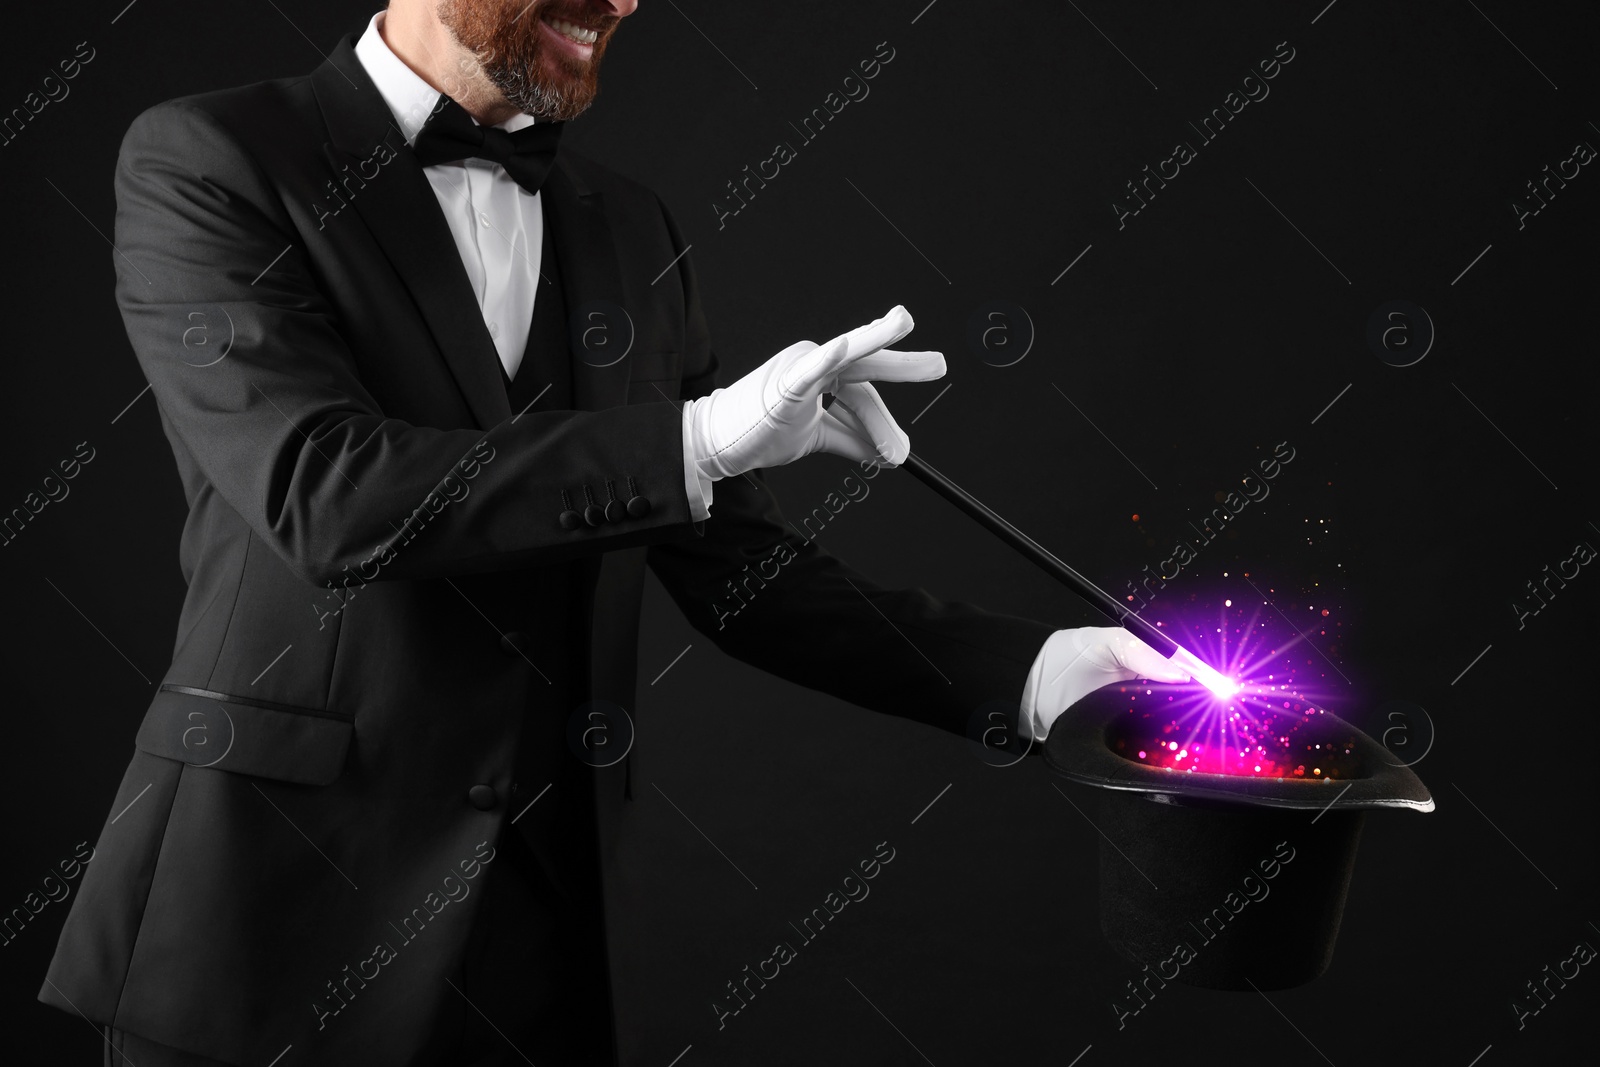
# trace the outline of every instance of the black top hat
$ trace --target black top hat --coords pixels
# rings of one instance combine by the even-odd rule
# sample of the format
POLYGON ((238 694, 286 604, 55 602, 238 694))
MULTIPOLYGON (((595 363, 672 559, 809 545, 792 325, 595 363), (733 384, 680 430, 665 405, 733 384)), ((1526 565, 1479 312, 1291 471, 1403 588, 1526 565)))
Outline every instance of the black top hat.
POLYGON ((1379 807, 1432 811, 1435 803, 1419 778, 1376 740, 1329 712, 1304 705, 1278 711, 1252 710, 1248 745, 1211 731, 1231 751, 1187 752, 1185 736, 1168 712, 1125 699, 1132 686, 1101 689, 1059 718, 1043 747, 1046 764, 1059 776, 1100 790, 1101 929, 1116 949, 1147 967, 1146 983, 1171 981, 1217 989, 1286 988, 1316 979, 1331 962, 1365 811, 1379 807), (1191 769, 1198 755, 1204 770, 1191 769))

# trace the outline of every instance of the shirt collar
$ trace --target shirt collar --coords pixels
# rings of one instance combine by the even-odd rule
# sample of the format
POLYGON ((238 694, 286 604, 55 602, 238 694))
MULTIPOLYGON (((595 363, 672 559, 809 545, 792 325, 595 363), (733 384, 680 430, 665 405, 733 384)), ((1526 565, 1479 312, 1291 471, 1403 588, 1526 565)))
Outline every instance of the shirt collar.
MULTIPOLYGON (((407 143, 411 143, 435 108, 442 94, 414 71, 391 50, 379 32, 386 12, 380 9, 371 19, 366 30, 355 46, 355 53, 394 116, 407 143)), ((508 131, 514 131, 533 124, 537 120, 524 113, 519 113, 497 126, 508 131)))

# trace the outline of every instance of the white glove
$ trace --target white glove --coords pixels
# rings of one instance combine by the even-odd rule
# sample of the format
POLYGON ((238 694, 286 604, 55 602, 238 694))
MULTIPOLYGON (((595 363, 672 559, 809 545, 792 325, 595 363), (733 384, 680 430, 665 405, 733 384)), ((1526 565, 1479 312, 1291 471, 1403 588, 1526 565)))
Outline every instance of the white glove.
POLYGON ((1141 677, 1162 682, 1180 683, 1191 680, 1191 672, 1174 660, 1168 660, 1122 627, 1088 627, 1056 631, 1049 637, 1036 658, 1025 685, 1019 729, 1023 739, 1045 740, 1054 721, 1071 706, 1100 687, 1141 677))
POLYGON ((686 445, 693 451, 688 460, 701 477, 713 481, 752 470, 783 465, 819 450, 855 460, 898 466, 909 453, 909 439, 892 417, 870 381, 925 381, 941 377, 947 368, 940 352, 900 352, 884 348, 911 332, 914 322, 905 308, 898 305, 882 318, 818 346, 808 341, 791 345, 733 384, 685 404, 686 445), (832 394, 841 402, 828 411, 823 409, 823 394, 832 394))

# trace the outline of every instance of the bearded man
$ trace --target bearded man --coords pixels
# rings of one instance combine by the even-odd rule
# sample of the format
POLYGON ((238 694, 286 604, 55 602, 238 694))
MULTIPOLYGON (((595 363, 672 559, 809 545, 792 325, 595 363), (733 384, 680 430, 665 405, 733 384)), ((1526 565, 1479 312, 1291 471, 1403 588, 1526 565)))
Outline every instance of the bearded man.
POLYGON ((600 58, 635 0, 395 0, 309 75, 185 97, 143 111, 125 134, 116 171, 115 293, 190 506, 179 553, 187 588, 171 662, 145 717, 39 997, 104 1029, 106 1062, 139 1066, 607 1064, 617 1060, 609 975, 628 962, 628 946, 606 938, 607 881, 641 776, 630 736, 639 605, 647 565, 693 622, 728 653, 803 685, 959 734, 999 694, 1015 704, 993 729, 1027 741, 1087 690, 1141 673, 1174 681, 1184 674, 1116 629, 1065 630, 875 585, 791 531, 758 472, 824 450, 875 468, 903 463, 910 447, 871 382, 930 380, 945 372, 941 354, 890 349, 914 324, 903 308, 823 344, 792 344, 721 389, 684 237, 653 192, 559 146, 561 130, 595 99, 600 58), (712 605, 755 580, 761 594, 725 626, 712 605), (776 578, 751 578, 749 562, 782 557, 776 578))

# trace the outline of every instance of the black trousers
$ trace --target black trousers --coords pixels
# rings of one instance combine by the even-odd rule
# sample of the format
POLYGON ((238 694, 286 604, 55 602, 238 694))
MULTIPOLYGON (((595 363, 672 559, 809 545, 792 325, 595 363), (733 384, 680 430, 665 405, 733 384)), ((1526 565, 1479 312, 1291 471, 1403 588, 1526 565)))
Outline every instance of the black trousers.
MULTIPOLYGON (((464 1017, 456 1035, 440 1035, 440 1046, 454 1050, 438 1061, 438 1067, 524 1067, 530 1060, 539 1067, 614 1067, 606 973, 599 956, 598 901, 572 901, 553 887, 519 832, 508 825, 496 845, 496 860, 489 868, 480 911, 470 934, 461 972, 452 978, 463 1001, 464 1017)), ((236 1067, 106 1026, 105 1067, 236 1067)))

